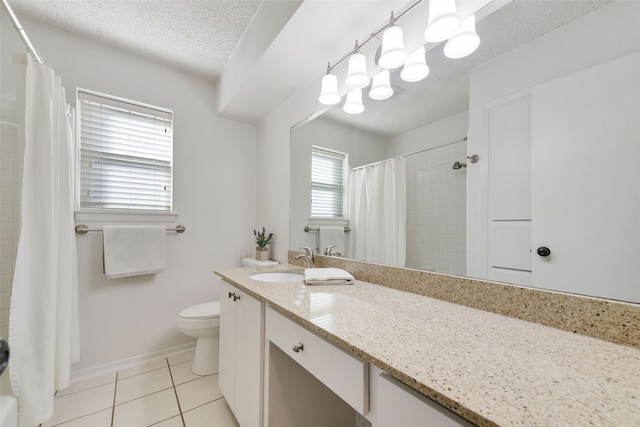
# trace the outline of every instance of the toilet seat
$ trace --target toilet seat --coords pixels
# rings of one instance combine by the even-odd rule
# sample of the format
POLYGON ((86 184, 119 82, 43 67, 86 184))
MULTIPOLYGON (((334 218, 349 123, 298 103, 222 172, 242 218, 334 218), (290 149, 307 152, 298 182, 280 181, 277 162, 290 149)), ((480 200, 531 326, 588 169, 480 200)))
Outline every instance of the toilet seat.
POLYGON ((196 305, 185 309, 180 312, 179 316, 184 319, 206 319, 215 318, 219 317, 220 313, 220 301, 215 301, 196 305))

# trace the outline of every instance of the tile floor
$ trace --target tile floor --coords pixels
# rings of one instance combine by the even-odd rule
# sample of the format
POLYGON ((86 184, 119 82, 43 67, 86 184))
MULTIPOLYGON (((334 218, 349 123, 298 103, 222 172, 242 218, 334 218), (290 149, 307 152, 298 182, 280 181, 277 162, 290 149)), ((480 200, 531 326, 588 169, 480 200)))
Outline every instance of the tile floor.
POLYGON ((165 358, 142 363, 136 366, 76 383, 56 394, 54 404, 54 416, 40 427, 142 427, 150 426, 165 427, 239 427, 217 385, 218 375, 198 376, 191 373, 191 363, 193 356, 193 350, 165 358))

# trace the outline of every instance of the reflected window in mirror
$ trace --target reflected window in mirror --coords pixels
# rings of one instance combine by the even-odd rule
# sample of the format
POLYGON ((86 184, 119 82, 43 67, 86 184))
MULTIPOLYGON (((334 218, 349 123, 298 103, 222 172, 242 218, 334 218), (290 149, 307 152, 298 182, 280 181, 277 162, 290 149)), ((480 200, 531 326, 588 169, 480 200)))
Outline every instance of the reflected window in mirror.
POLYGON ((348 154, 333 150, 317 146, 313 146, 311 157, 311 217, 325 219, 342 219, 345 217, 344 210, 345 202, 344 204, 346 177, 346 173, 348 162, 348 154))

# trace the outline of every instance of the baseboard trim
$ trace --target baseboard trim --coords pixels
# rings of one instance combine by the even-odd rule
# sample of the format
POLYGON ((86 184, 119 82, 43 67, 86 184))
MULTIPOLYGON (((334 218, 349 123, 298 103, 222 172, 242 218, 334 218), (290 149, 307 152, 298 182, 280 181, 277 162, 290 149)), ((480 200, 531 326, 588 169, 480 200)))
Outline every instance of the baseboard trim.
POLYGON ((71 383, 90 379, 94 377, 134 366, 138 364, 163 358, 186 351, 191 350, 195 348, 195 341, 193 342, 153 352, 96 366, 82 369, 71 372, 70 377, 71 383))

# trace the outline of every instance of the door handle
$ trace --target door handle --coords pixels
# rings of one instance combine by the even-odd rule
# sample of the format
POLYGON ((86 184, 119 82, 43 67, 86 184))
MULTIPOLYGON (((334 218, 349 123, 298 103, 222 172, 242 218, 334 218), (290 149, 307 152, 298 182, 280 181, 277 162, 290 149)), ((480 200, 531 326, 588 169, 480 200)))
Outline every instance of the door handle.
POLYGON ((549 256, 551 252, 549 248, 547 247, 542 246, 537 249, 537 254, 542 257, 547 257, 549 256))

